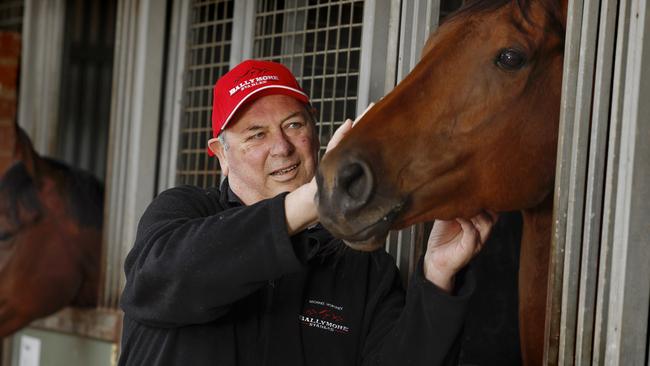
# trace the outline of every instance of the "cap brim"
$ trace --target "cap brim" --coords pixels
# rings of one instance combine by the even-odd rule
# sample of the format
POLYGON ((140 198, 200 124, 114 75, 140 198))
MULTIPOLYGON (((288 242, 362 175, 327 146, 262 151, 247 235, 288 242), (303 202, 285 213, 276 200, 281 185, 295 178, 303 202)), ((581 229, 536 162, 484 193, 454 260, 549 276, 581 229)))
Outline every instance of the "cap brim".
POLYGON ((307 94, 297 89, 281 85, 268 85, 257 89, 244 97, 233 109, 224 122, 219 132, 223 131, 235 114, 238 111, 245 106, 247 102, 250 102, 260 97, 268 95, 281 94, 291 96, 304 103, 310 103, 307 94))

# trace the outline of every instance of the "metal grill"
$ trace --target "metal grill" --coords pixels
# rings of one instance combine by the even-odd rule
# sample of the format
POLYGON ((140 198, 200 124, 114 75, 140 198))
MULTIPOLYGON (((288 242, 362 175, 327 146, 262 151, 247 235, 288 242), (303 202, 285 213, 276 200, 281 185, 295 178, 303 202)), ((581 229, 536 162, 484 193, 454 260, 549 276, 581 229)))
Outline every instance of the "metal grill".
POLYGON ((24 0, 5 0, 0 3, 0 30, 20 32, 22 31, 22 24, 24 4, 24 0))
POLYGON ((336 128, 347 118, 353 118, 356 114, 363 13, 363 1, 349 1, 263 0, 257 2, 254 31, 253 57, 282 63, 290 69, 310 96, 313 105, 318 111, 318 128, 322 153, 336 128))
POLYGON ((187 46, 188 58, 185 86, 185 105, 181 121, 178 159, 177 184, 190 184, 204 187, 215 186, 219 184, 220 171, 217 159, 208 157, 206 153, 207 142, 211 137, 211 124, 212 88, 215 81, 229 69, 234 1, 230 0, 218 0, 206 1, 194 0, 190 15, 190 27, 187 46))

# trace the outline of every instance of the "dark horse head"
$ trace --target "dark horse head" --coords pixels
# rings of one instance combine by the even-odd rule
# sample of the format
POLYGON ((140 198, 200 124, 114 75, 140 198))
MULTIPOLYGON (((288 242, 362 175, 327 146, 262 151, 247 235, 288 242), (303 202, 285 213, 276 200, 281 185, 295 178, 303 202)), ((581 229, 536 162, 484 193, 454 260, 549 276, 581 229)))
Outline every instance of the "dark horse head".
MULTIPOLYGON (((441 26, 427 41, 420 61, 408 76, 366 114, 333 151, 329 152, 321 163, 317 177, 319 188, 318 201, 321 221, 334 235, 346 239, 355 249, 372 250, 381 246, 389 230, 436 218, 470 217, 485 209, 500 211, 520 210, 543 213, 544 220, 534 220, 524 213, 524 232, 536 223, 543 222, 530 237, 542 238, 548 248, 561 92, 564 43, 566 0, 477 0, 470 2, 441 26)), ((544 303, 546 268, 531 275, 539 297, 531 302, 544 303)), ((534 325, 544 331, 543 307, 535 306, 541 321, 534 325)), ((530 251, 522 248, 522 265, 526 265, 530 251)), ((535 260, 543 264, 548 259, 543 254, 535 260)), ((539 359, 538 349, 533 357, 539 359)))
POLYGON ((92 306, 96 304, 101 250, 101 233, 103 210, 103 187, 94 177, 57 162, 37 155, 25 133, 16 126, 13 130, 13 136, 4 136, 0 152, 7 158, 0 160, 0 338, 8 335, 26 325, 34 319, 48 315, 66 306, 92 306))

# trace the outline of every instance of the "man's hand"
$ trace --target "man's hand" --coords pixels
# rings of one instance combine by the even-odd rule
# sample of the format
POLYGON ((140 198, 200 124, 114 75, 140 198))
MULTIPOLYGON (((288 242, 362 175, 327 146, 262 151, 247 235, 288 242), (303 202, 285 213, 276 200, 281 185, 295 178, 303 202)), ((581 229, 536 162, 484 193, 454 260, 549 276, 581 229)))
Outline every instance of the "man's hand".
MULTIPOLYGON (((297 188, 297 189, 287 195, 285 199, 285 211, 287 227, 290 236, 301 231, 318 220, 317 212, 314 201, 317 190, 317 185, 314 176, 310 182, 297 188)), ((364 112, 354 121, 347 119, 334 133, 327 146, 325 154, 334 148, 343 138, 347 132, 349 132, 354 125, 375 103, 371 103, 364 112)))
POLYGON ((343 138, 366 113, 370 109, 374 106, 374 103, 370 103, 361 115, 359 115, 353 122, 351 119, 347 119, 334 133, 327 145, 325 154, 335 148, 343 138))
POLYGON ((424 274, 427 279, 450 294, 454 286, 455 274, 466 265, 481 250, 488 238, 492 228, 499 216, 492 212, 483 212, 468 220, 460 218, 450 221, 436 220, 428 241, 424 262, 424 274))

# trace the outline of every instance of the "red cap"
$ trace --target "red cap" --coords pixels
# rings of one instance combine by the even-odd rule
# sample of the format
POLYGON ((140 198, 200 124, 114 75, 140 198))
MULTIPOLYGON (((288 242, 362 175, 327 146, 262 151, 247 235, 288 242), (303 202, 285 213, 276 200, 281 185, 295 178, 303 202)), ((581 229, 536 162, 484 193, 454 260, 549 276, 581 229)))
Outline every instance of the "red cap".
POLYGON ((291 96, 304 103, 310 103, 307 95, 300 87, 294 76, 284 65, 274 62, 254 60, 245 60, 220 78, 216 83, 214 88, 212 118, 213 137, 217 137, 226 127, 236 112, 252 101, 262 96, 280 94, 291 96))

